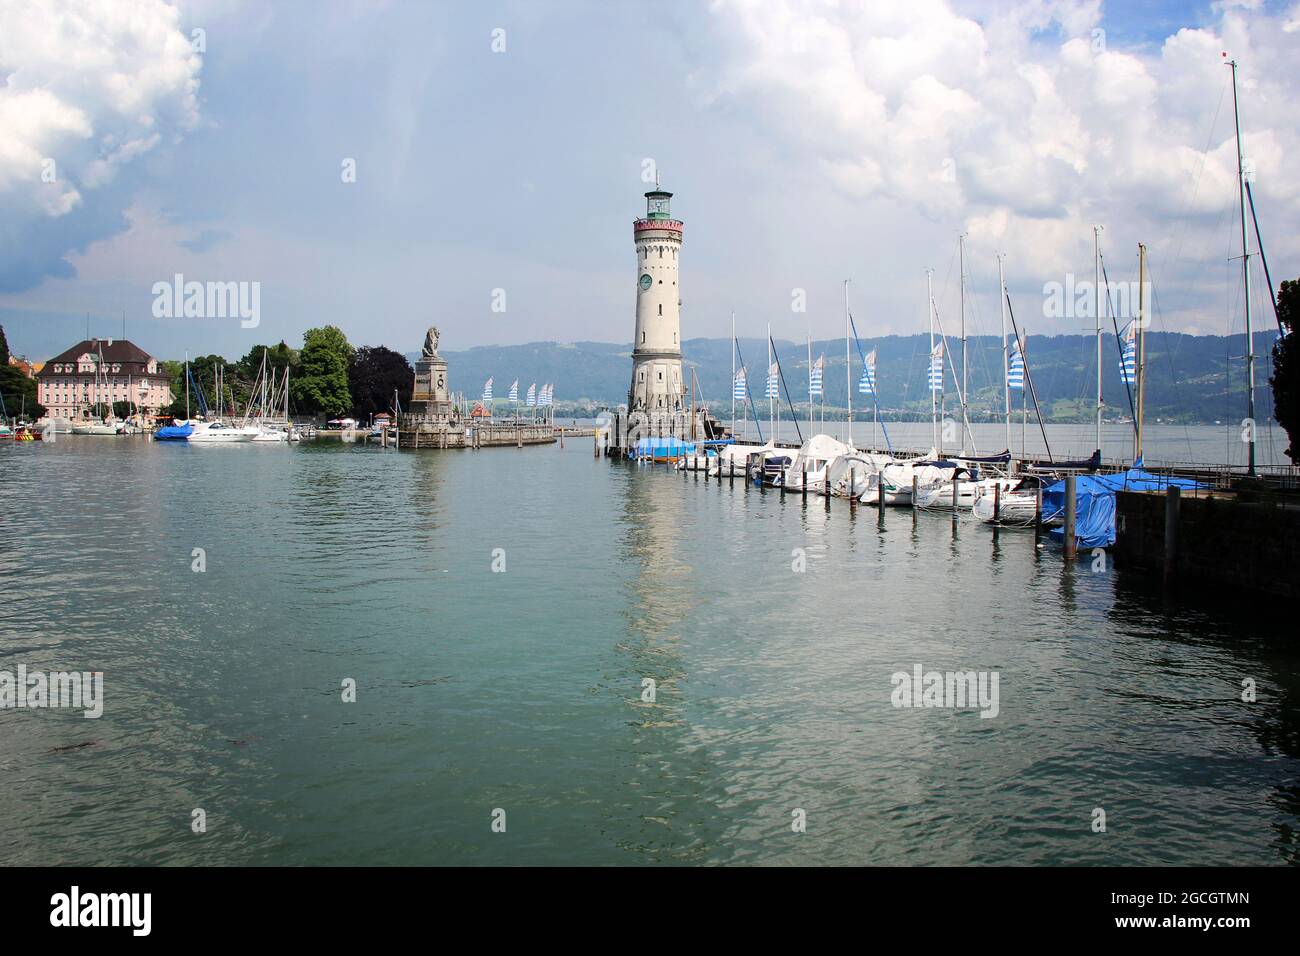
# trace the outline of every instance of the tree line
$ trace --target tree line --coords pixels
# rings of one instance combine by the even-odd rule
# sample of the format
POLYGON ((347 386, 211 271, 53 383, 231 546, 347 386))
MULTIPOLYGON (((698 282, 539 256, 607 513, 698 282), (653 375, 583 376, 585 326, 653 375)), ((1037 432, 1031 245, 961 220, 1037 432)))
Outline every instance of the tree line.
MULTIPOLYGON (((401 354, 382 346, 353 347, 340 329, 331 325, 305 331, 303 346, 296 350, 283 341, 273 345, 256 345, 234 363, 219 355, 200 356, 190 359, 190 372, 197 386, 203 390, 210 406, 216 406, 214 389, 219 369, 223 378, 223 411, 230 413, 232 400, 241 412, 261 397, 253 391, 265 354, 267 365, 280 378, 289 370, 291 413, 298 416, 328 417, 350 415, 364 421, 374 413, 393 410, 394 395, 404 408, 410 403, 414 370, 401 354)), ((168 361, 160 363, 170 378, 174 402, 164 413, 183 417, 186 412, 185 362, 168 361)), ((197 400, 191 392, 190 412, 197 411, 197 400)))

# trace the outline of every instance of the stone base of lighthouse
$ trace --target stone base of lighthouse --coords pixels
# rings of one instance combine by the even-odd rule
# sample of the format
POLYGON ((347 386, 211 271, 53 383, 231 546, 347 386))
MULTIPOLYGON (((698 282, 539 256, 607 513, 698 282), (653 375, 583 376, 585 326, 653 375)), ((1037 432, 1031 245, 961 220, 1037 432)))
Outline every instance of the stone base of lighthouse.
POLYGON ((684 442, 721 440, 729 437, 729 431, 704 408, 697 408, 693 414, 689 409, 674 413, 649 413, 621 408, 613 412, 605 447, 606 454, 631 457, 635 454, 638 441, 643 438, 658 439, 674 438, 684 442))

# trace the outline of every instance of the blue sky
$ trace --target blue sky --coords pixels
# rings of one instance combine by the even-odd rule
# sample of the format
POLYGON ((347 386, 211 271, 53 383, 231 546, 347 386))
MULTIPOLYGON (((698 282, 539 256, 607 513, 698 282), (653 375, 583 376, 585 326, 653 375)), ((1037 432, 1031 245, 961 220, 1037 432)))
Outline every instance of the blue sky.
POLYGON ((48 50, 66 5, 4 2, 0 60, 19 148, 0 153, 0 316, 15 351, 43 358, 85 334, 119 335, 125 312, 128 336, 158 355, 243 351, 329 321, 358 343, 416 350, 428 324, 441 327, 445 349, 549 339, 627 341, 632 324, 635 274, 630 223, 643 210, 643 163, 653 160, 687 228, 682 267, 684 337, 728 335, 732 309, 743 333, 827 337, 843 327, 843 278, 863 335, 925 329, 925 271, 933 267, 940 311, 956 312, 956 236, 967 233, 971 331, 995 331, 996 252, 1005 253, 1009 285, 1032 332, 1076 332, 1084 322, 1042 316, 1043 283, 1091 275, 1091 223, 1102 222, 1111 275, 1131 279, 1137 240, 1150 244, 1165 327, 1205 332, 1240 330, 1240 292, 1231 267, 1235 198, 1219 48, 1231 43, 1250 57, 1243 106, 1259 143, 1259 197, 1275 277, 1295 274, 1297 193, 1276 177, 1297 138, 1291 108, 1296 80, 1286 75, 1296 17, 1286 6, 1074 3, 872 4, 870 14, 838 3, 450 3, 146 3, 129 23, 111 2, 76 6, 92 25, 91 50, 110 49, 117 61, 48 50), (261 326, 244 330, 236 319, 154 319, 152 285, 179 273, 189 280, 261 283, 261 326), (33 156, 63 158, 57 195, 31 176, 33 156), (135 78, 130 98, 102 77, 113 72, 135 78), (177 47, 203 29, 202 54, 177 47), (791 311, 794 289, 806 290, 808 311, 791 311), (341 181, 341 163, 356 160, 356 182, 341 181), (505 289, 506 311, 491 311, 495 289, 505 289), (505 52, 492 50, 496 28, 504 29, 505 52), (53 194, 74 207, 52 215, 53 194))

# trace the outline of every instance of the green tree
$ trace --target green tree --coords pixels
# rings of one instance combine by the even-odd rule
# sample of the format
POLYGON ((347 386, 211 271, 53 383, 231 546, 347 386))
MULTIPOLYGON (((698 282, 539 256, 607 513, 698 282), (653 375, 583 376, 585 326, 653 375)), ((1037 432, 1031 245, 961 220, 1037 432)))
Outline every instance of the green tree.
POLYGON ((352 409, 354 414, 364 421, 376 412, 392 410, 395 392, 403 408, 409 405, 414 382, 414 370, 404 356, 383 346, 358 348, 352 355, 348 369, 349 388, 353 401, 352 409))
POLYGON ((250 382, 256 379, 261 370, 264 352, 266 355, 268 366, 282 373, 285 368, 289 368, 296 375, 300 354, 282 341, 276 345, 256 345, 238 362, 241 377, 250 382))
POLYGON ((348 382, 348 368, 353 349, 343 332, 334 325, 308 330, 304 335, 304 346, 299 355, 299 374, 291 382, 292 399, 300 410, 312 414, 336 414, 350 409, 353 405, 348 382))
POLYGON ((1288 435, 1289 443, 1286 453, 1293 463, 1300 463, 1300 351, 1295 334, 1300 323, 1300 279, 1282 281, 1277 298, 1278 318, 1285 333, 1273 345, 1273 372, 1270 382, 1273 392, 1275 417, 1288 435))
POLYGON ((0 396, 3 400, 4 411, 11 419, 23 414, 33 419, 45 414, 45 408, 37 402, 38 391, 36 380, 28 377, 18 368, 9 364, 10 352, 3 327, 0 325, 0 396))

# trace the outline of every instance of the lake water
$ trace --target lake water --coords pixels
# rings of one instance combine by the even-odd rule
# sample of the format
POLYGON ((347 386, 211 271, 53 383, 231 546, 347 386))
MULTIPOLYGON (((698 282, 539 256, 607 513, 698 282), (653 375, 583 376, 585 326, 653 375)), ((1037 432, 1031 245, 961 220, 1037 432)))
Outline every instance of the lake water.
POLYGON ((0 710, 0 864, 1294 864, 1300 856, 1300 656, 1293 635, 1276 635, 1265 599, 1192 607, 1166 600, 1144 577, 1086 559, 1066 568, 1055 545, 942 515, 850 508, 593 457, 590 438, 559 447, 416 453, 343 445, 192 447, 133 439, 59 437, 58 442, 1 447, 0 670, 102 670, 105 713, 97 721, 66 710, 0 710), (915 668, 998 675, 998 715, 984 719, 976 709, 893 707, 891 674, 915 668), (356 680, 356 703, 341 700, 344 680, 356 680), (1242 681, 1255 681, 1256 702, 1242 702, 1242 681), (205 811, 206 833, 191 831, 195 809, 205 811), (505 811, 506 832, 492 832, 494 810, 505 811), (642 701, 644 680, 655 681, 655 702, 642 701), (191 570, 201 547, 207 570, 191 570), (1107 831, 1092 831, 1100 807, 1107 831), (807 832, 791 830, 802 809, 807 832))

